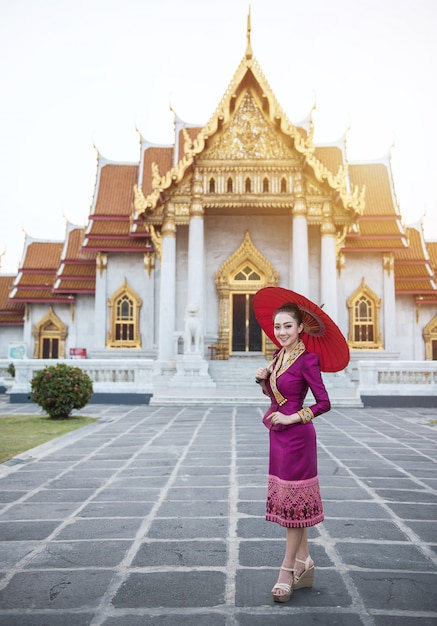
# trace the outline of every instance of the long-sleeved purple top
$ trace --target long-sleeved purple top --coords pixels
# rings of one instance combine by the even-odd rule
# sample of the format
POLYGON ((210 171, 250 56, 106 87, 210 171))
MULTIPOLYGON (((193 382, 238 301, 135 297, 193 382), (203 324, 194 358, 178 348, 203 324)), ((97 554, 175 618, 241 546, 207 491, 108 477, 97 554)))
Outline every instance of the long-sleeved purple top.
POLYGON ((306 351, 298 357, 295 362, 276 379, 276 384, 279 391, 286 400, 285 404, 279 405, 272 391, 269 380, 265 381, 271 400, 271 405, 264 416, 263 421, 266 426, 270 429, 277 430, 282 430, 289 427, 288 425, 277 424, 272 426, 270 420, 266 418, 273 412, 278 411, 289 416, 303 408, 305 398, 310 388, 315 399, 315 403, 309 407, 315 416, 320 415, 330 410, 331 406, 328 394, 322 379, 318 355, 306 351))

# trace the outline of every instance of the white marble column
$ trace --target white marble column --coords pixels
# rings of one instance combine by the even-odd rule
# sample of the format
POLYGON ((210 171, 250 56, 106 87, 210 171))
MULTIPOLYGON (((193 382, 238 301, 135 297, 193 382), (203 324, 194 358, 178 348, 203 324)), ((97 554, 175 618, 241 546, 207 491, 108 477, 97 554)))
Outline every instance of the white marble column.
POLYGON ((295 201, 292 213, 292 282, 291 289, 309 298, 309 270, 308 237, 307 210, 305 199, 302 179, 302 175, 300 174, 295 177, 294 188, 295 201))
POLYGON ((201 333, 203 334, 202 324, 204 299, 204 267, 205 263, 204 254, 204 212, 201 200, 202 186, 202 182, 201 175, 196 171, 193 178, 192 200, 190 208, 189 238, 188 243, 188 283, 187 306, 197 306, 199 319, 201 326, 201 333))
POLYGON ((109 324, 107 300, 108 299, 107 286, 107 253, 98 252, 96 260, 96 286, 95 293, 94 316, 94 333, 93 331, 94 344, 90 349, 96 351, 104 350, 106 346, 106 340, 109 329, 109 324))
POLYGON ((338 318, 337 287, 336 256, 336 229, 333 222, 332 209, 330 203, 324 203, 322 223, 320 231, 321 233, 321 259, 320 280, 321 286, 320 293, 321 301, 317 304, 322 305, 324 310, 336 323, 338 318))
POLYGON ((394 275, 394 253, 385 253, 383 256, 383 292, 384 320, 383 325, 384 331, 383 346, 386 351, 393 351, 396 347, 396 325, 393 323, 396 318, 395 288, 394 275))
POLYGON ((165 208, 165 214, 161 232, 162 236, 161 265, 160 290, 159 313, 159 338, 158 357, 160 361, 169 361, 174 359, 175 306, 176 276, 176 231, 174 211, 174 207, 170 202, 165 208))

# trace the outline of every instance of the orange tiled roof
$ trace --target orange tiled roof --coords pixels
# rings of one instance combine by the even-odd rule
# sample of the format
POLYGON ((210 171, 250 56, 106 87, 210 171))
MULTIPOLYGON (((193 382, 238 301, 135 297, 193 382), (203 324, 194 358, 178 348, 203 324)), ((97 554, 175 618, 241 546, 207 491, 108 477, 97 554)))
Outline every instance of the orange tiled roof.
POLYGON ((27 247, 25 252, 25 256, 22 265, 19 269, 19 271, 33 270, 36 268, 40 271, 45 271, 50 274, 58 268, 60 257, 63 247, 63 242, 35 241, 31 241, 27 247))
POLYGON ((15 325, 23 325, 24 323, 23 319, 25 310, 23 304, 12 301, 8 298, 15 278, 13 275, 0 275, 0 326, 15 325))
POLYGON ((96 252, 92 250, 83 250, 82 245, 85 228, 72 228, 68 230, 67 237, 60 265, 58 269, 57 276, 53 289, 54 293, 66 293, 70 294, 85 293, 95 293, 96 265, 96 252))
POLYGON ((99 238, 95 238, 89 239, 86 245, 87 249, 105 252, 115 251, 134 252, 140 251, 144 252, 153 250, 150 240, 141 239, 133 237, 127 238, 118 238, 120 239, 113 238, 109 239, 99 238))
MULTIPOLYGON (((164 147, 150 146, 145 150, 144 155, 143 171, 142 190, 146 198, 152 191, 152 164, 157 163, 159 173, 163 175, 173 167, 173 147, 164 147)), ((183 148, 183 140, 182 142, 182 150, 183 148)))
POLYGON ((386 164, 382 163, 369 163, 365 164, 349 164, 349 174, 352 185, 356 185, 360 188, 364 185, 366 186, 365 199, 365 216, 398 216, 397 209, 393 202, 393 196, 390 181, 391 174, 386 164))
POLYGON ((24 258, 18 274, 11 288, 10 299, 16 302, 56 302, 69 301, 65 297, 54 294, 52 290, 56 277, 56 272, 59 266, 61 254, 64 244, 59 242, 37 241, 29 240, 25 247, 24 258))
POLYGON ((66 246, 64 248, 64 252, 62 258, 63 262, 90 262, 94 263, 96 255, 94 251, 88 251, 82 248, 83 239, 84 239, 85 228, 78 228, 80 227, 71 229, 67 236, 66 246))
POLYGON ((437 275, 437 241, 433 241, 431 242, 426 242, 426 245, 427 249, 430 259, 431 265, 435 274, 437 275))
POLYGON ((343 250, 347 252, 361 251, 379 251, 384 252, 402 250, 408 244, 395 201, 391 183, 391 171, 385 163, 370 163, 368 164, 355 164, 349 165, 349 173, 351 185, 360 187, 365 186, 365 207, 363 215, 358 218, 358 232, 348 233, 343 250))
MULTIPOLYGON (((132 232, 132 225, 131 221, 134 192, 134 186, 137 182, 138 176, 138 165, 112 164, 103 164, 100 173, 99 180, 96 190, 96 200, 94 209, 89 217, 89 222, 84 234, 82 244, 82 251, 97 252, 119 251, 134 252, 139 250, 146 251, 151 250, 150 235, 141 224, 132 232)), ((148 177, 151 181, 151 170, 148 177)))
POLYGON ((339 169, 343 164, 343 155, 342 151, 339 147, 335 146, 320 146, 315 148, 315 155, 317 159, 335 175, 337 174, 339 169))
POLYGON ((432 267, 426 246, 421 231, 411 226, 407 231, 409 247, 396 252, 394 259, 395 285, 395 290, 397 294, 408 294, 423 295, 435 293, 437 296, 437 290, 435 278, 435 273, 432 267))
POLYGON ((97 216, 130 216, 131 212, 134 186, 137 182, 138 176, 138 165, 106 164, 101 168, 97 192, 97 197, 94 211, 89 220, 92 220, 97 216))
POLYGON ((54 289, 54 293, 74 294, 83 293, 95 293, 95 276, 91 279, 86 280, 84 279, 75 279, 62 277, 57 280, 54 289))

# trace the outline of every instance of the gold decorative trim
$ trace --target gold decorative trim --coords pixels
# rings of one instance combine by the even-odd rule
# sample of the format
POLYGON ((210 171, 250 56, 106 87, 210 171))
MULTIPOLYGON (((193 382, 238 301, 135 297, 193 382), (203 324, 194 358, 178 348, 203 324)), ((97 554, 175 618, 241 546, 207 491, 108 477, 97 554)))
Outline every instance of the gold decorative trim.
POLYGON ((433 360, 433 344, 437 346, 437 314, 425 327, 423 331, 423 336, 425 343, 425 360, 433 360))
POLYGON ((382 339, 380 329, 381 299, 368 286, 363 277, 360 285, 347 300, 347 305, 349 312, 349 330, 348 343, 350 348, 357 349, 383 349, 382 339), (363 340, 356 336, 361 327, 364 331, 365 336, 371 331, 373 338, 368 340, 367 335, 363 340), (361 322, 358 314, 361 313, 363 308, 369 311, 367 318, 361 315, 361 322))
POLYGON ((34 344, 33 357, 39 359, 43 358, 43 343, 46 338, 50 340, 57 339, 58 341, 58 358, 65 358, 66 352, 66 338, 68 334, 68 328, 56 314, 51 305, 46 315, 37 323, 33 325, 32 332, 34 344))
MULTIPOLYGON (((296 155, 302 157, 307 167, 311 168, 315 179, 328 185, 341 201, 345 210, 352 213, 351 218, 359 216, 363 213, 365 204, 365 186, 356 186, 349 192, 348 166, 342 164, 335 175, 315 157, 315 147, 313 141, 313 125, 311 120, 310 133, 304 134, 290 122, 278 102, 259 65, 252 55, 249 38, 248 49, 215 112, 209 121, 194 139, 185 142, 186 152, 176 165, 161 175, 155 162, 152 167, 152 192, 145 198, 135 190, 134 206, 138 217, 145 212, 147 217, 162 204, 162 192, 169 192, 181 182, 199 155, 204 158, 212 146, 211 139, 217 135, 218 142, 224 136, 219 134, 224 127, 227 133, 233 123, 239 107, 245 98, 250 98, 252 103, 256 103, 260 122, 264 124, 275 141, 280 141, 278 132, 282 134, 282 150, 290 145, 290 156, 296 164, 296 155)), ((263 138, 256 134, 247 118, 245 126, 240 126, 246 139, 245 150, 249 149, 250 158, 259 158, 257 151, 263 138)))
POLYGON ((152 252, 146 252, 145 251, 143 260, 144 264, 144 269, 147 273, 150 279, 151 273, 155 268, 155 254, 152 252))
MULTIPOLYGON (((279 284, 279 275, 275 270, 272 264, 259 251, 254 245, 248 230, 241 245, 222 265, 220 269, 214 276, 219 297, 219 327, 216 359, 227 360, 231 351, 232 341, 231 329, 232 325, 231 294, 236 292, 253 293, 266 286, 274 286, 279 284), (250 290, 247 281, 236 281, 234 277, 244 265, 248 265, 260 276, 259 280, 250 281, 250 290)), ((265 353, 271 355, 273 344, 266 342, 265 353)))
POLYGON ((107 270, 107 253, 106 253, 99 251, 96 256, 96 268, 99 273, 100 277, 102 277, 103 272, 107 270))
POLYGON ((389 278, 394 269, 394 253, 390 252, 392 253, 384 253, 383 256, 383 268, 387 273, 389 278))
POLYGON ((141 340, 139 322, 140 309, 142 305, 142 300, 128 284, 125 277, 122 284, 107 301, 109 312, 110 325, 107 337, 106 348, 141 348, 141 340), (133 326, 133 337, 130 339, 117 339, 116 327, 118 318, 117 315, 117 304, 123 297, 127 297, 131 301, 132 311, 132 316, 129 323, 133 326))

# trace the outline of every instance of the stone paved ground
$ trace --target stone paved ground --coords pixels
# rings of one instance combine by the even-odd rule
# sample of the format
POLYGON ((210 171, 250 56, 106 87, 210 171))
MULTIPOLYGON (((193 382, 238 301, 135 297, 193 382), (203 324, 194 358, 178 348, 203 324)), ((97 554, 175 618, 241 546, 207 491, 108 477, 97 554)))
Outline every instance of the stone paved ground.
MULTIPOLYGON (((273 604, 270 594, 284 550, 284 530, 264 520, 268 433, 261 423, 262 406, 163 407, 90 405, 81 413, 100 417, 98 422, 0 465, 0 626, 193 626, 331 626, 435 626, 437 622, 437 433, 437 409, 335 409, 315 421, 319 444, 319 468, 326 521, 310 530, 313 557, 317 566, 314 589, 298 590, 287 605, 273 604)), ((0 413, 37 412, 36 405, 1 405, 0 413)))

